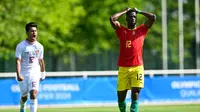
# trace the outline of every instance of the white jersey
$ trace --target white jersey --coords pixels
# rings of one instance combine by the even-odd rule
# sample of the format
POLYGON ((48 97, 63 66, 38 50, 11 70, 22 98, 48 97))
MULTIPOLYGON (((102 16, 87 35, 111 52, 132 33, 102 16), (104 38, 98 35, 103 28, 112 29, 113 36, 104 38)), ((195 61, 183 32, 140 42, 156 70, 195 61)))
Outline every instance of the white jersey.
POLYGON ((25 40, 21 42, 17 45, 16 50, 16 58, 22 59, 21 60, 21 74, 24 75, 28 75, 32 74, 34 75, 36 73, 40 73, 40 68, 39 59, 43 59, 44 49, 42 45, 37 41, 31 44, 26 40, 25 40))

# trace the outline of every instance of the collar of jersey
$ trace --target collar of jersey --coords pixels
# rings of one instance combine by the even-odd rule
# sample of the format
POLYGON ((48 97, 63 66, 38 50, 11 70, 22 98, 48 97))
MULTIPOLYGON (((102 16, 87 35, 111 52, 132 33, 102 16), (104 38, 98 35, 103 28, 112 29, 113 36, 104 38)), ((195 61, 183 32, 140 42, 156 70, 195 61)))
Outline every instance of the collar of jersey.
POLYGON ((32 42, 29 42, 26 38, 25 40, 27 43, 32 45, 36 43, 36 41, 32 42))

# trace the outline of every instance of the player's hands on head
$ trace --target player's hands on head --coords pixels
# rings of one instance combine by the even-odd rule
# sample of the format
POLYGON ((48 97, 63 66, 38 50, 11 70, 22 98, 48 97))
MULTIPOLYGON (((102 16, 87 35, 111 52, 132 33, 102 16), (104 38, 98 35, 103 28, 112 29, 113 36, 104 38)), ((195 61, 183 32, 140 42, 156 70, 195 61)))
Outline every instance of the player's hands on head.
POLYGON ((134 8, 132 8, 137 14, 139 11, 135 6, 134 8))
POLYGON ((124 9, 127 11, 128 11, 132 8, 129 8, 128 6, 124 9))
POLYGON ((22 75, 18 75, 20 76, 17 76, 17 81, 23 81, 24 79, 22 75))

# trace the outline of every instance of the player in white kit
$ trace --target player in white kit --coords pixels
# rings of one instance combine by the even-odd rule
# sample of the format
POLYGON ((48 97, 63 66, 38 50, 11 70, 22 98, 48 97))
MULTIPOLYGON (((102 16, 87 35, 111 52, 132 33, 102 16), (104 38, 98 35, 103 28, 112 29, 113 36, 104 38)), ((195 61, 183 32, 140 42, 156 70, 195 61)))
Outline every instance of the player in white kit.
POLYGON ((25 28, 27 35, 27 39, 24 40, 17 45, 16 50, 16 64, 17 80, 19 84, 20 90, 21 99, 20 100, 20 112, 25 112, 26 110, 26 102, 28 98, 28 93, 30 93, 30 112, 37 112, 37 108, 38 104, 37 99, 36 97, 38 92, 39 84, 40 81, 45 79, 45 66, 43 58, 44 50, 43 46, 37 41, 37 24, 33 22, 27 23, 25 28))

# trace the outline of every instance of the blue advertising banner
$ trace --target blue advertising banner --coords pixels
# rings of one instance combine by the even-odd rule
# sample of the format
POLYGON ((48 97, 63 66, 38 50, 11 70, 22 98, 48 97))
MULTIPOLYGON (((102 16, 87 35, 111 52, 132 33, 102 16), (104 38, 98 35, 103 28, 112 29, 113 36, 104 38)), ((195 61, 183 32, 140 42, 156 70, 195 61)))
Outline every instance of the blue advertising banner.
POLYGON ((176 76, 170 76, 166 77, 160 76, 161 77, 148 78, 146 79, 145 84, 145 90, 144 88, 141 94, 141 100, 157 101, 162 100, 181 101, 188 101, 193 100, 191 101, 200 100, 200 77, 196 76, 186 76, 182 77, 176 76))
MULTIPOLYGON (((79 103, 77 104, 86 103, 96 103, 113 102, 117 102, 117 96, 116 92, 117 84, 117 77, 92 77, 84 78, 80 77, 76 78, 68 77, 48 78, 48 76, 46 80, 40 83, 38 98, 39 104, 72 104, 79 103)), ((153 78, 145 77, 145 88, 141 90, 140 99, 141 102, 146 101, 178 101, 182 100, 187 101, 200 100, 200 77, 194 76, 184 76, 186 77, 172 76, 166 77, 158 76, 153 78)), ((20 96, 19 92, 19 88, 17 82, 14 78, 1 78, 0 81, 1 88, 0 92, 1 96, 0 102, 0 106, 7 105, 18 105, 19 103, 20 96)), ((127 101, 131 100, 130 90, 127 95, 127 101)))

